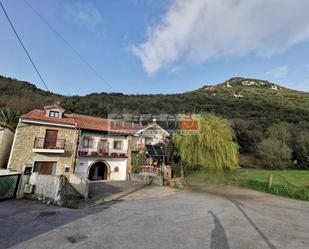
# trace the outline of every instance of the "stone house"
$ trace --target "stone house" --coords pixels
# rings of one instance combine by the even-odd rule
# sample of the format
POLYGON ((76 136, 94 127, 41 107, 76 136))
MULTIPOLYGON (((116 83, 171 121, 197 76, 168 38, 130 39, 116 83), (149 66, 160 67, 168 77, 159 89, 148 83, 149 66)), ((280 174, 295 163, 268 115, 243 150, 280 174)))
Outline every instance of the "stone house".
POLYGON ((34 110, 22 116, 17 127, 9 161, 8 166, 10 170, 21 172, 25 171, 48 175, 59 175, 69 173, 73 173, 84 179, 93 181, 100 180, 125 180, 132 169, 131 162, 131 153, 135 147, 142 147, 145 143, 152 144, 164 139, 170 135, 155 123, 145 126, 138 124, 126 122, 117 122, 113 120, 71 113, 67 114, 62 106, 56 105, 44 106, 44 110, 34 110))
POLYGON ((10 153, 11 147, 13 142, 14 134, 11 130, 0 126, 0 169, 2 168, 6 168, 10 153))

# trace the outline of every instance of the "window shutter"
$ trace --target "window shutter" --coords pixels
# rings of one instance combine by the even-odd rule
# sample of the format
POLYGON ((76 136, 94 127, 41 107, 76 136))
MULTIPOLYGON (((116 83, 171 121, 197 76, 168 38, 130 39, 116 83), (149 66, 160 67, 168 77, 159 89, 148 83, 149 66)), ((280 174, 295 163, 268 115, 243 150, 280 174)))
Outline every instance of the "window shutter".
POLYGON ((94 139, 90 139, 90 146, 91 148, 95 148, 96 142, 96 140, 94 139))

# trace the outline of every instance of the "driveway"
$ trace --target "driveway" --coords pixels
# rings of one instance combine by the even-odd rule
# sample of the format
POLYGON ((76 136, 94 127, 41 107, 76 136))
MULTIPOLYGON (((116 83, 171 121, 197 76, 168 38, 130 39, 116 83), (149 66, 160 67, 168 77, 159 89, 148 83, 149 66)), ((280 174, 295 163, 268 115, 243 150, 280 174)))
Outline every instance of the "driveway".
MULTIPOLYGON (((167 188, 148 187, 143 189, 143 195, 147 197, 147 189, 153 194, 153 198, 137 198, 138 192, 132 194, 136 196, 131 201, 127 195, 126 201, 119 202, 103 210, 98 210, 81 218, 76 217, 71 222, 19 244, 15 248, 110 248, 161 248, 168 249, 183 248, 198 249, 202 248, 221 249, 236 248, 234 249, 284 248, 289 249, 308 248, 309 240, 309 203, 274 196, 245 189, 226 187, 218 187, 166 193, 160 196, 160 192, 167 188)), ((14 228, 11 232, 14 239, 14 228)), ((8 221, 6 225, 12 224, 8 221)))
POLYGON ((128 194, 136 192, 142 189, 146 186, 148 186, 144 183, 139 181, 101 181, 97 182, 91 182, 89 186, 89 195, 90 199, 88 201, 89 204, 99 204, 105 202, 103 201, 108 201, 121 198, 128 195, 128 194))

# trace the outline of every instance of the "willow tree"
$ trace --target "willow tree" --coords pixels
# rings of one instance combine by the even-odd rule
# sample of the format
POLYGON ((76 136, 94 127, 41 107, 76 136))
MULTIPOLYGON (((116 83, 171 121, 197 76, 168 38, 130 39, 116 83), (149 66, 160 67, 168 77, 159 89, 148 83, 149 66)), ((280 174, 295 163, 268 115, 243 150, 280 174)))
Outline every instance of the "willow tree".
POLYGON ((238 146, 235 141, 235 135, 228 120, 222 119, 211 114, 202 114, 200 121, 199 132, 194 135, 177 135, 174 137, 174 141, 177 146, 182 161, 187 165, 200 165, 203 169, 218 171, 216 170, 233 169, 238 166, 238 146))

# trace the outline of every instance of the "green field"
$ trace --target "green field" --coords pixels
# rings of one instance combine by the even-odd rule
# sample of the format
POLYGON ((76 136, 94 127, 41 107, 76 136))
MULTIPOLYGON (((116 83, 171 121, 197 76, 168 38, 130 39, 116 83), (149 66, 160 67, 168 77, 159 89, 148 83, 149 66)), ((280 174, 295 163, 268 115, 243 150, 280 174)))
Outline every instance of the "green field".
POLYGON ((187 182, 191 185, 199 186, 210 184, 229 185, 233 185, 237 186, 250 188, 255 190, 274 194, 296 199, 305 200, 309 201, 309 171, 303 170, 273 170, 251 169, 239 169, 232 173, 209 173, 204 172, 196 173, 187 177, 187 182), (272 179, 270 184, 270 178, 272 179))
POLYGON ((251 169, 241 169, 236 172, 238 179, 249 180, 247 179, 252 179, 260 181, 268 181, 271 175, 273 179, 273 183, 280 184, 284 184, 293 185, 297 187, 301 187, 306 188, 309 190, 309 170, 271 170, 251 169))

